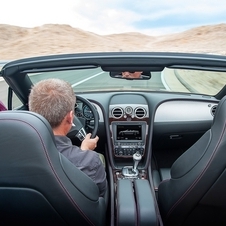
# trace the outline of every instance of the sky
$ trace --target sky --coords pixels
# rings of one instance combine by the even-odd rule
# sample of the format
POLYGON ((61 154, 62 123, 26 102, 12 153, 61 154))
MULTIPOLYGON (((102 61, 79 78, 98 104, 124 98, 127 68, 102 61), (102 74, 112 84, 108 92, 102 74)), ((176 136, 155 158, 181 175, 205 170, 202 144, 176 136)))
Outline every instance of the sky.
POLYGON ((212 25, 222 23, 226 23, 226 0, 135 0, 0 0, 0 24, 5 24, 31 28, 48 24, 66 24, 76 28, 95 33, 100 35, 115 34, 127 32, 136 32, 156 36, 181 32, 196 27, 206 25, 212 25))

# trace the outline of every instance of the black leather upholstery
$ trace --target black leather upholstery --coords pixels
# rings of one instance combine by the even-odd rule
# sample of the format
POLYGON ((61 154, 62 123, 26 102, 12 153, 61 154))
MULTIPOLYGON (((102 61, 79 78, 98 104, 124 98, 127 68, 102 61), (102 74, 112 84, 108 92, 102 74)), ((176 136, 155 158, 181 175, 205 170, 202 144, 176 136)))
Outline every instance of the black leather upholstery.
POLYGON ((99 196, 98 188, 94 182, 57 151, 54 141, 52 130, 47 121, 39 115, 28 111, 5 111, 0 113, 0 219, 1 225, 11 225, 15 224, 26 225, 105 225, 105 219, 106 209, 105 200, 99 196))
POLYGON ((171 179, 161 182, 158 189, 158 198, 159 206, 164 225, 215 225, 226 225, 226 219, 225 215, 226 211, 226 130, 226 96, 219 102, 212 126, 205 134, 174 163, 171 169, 171 179))
POLYGON ((122 226, 126 225, 131 226, 136 226, 137 224, 137 217, 136 204, 134 196, 132 181, 128 179, 124 179, 126 180, 118 180, 117 183, 117 226, 122 226))
POLYGON ((136 198, 137 212, 138 217, 137 217, 139 224, 137 225, 142 226, 154 226, 158 225, 158 220, 156 210, 154 195, 152 191, 148 180, 144 179, 140 180, 134 180, 134 190, 136 198))

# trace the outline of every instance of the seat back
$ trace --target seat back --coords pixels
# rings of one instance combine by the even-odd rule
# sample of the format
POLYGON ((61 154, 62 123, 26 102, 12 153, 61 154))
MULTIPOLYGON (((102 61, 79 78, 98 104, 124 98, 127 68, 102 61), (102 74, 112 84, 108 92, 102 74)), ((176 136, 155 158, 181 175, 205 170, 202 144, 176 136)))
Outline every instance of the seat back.
POLYGON ((226 197, 225 193, 226 187, 226 96, 219 103, 216 112, 213 123, 210 130, 209 130, 190 148, 180 157, 176 160, 171 169, 171 179, 163 181, 159 186, 158 193, 158 198, 159 206, 164 225, 226 225, 226 219, 225 215, 226 211, 226 197))
POLYGON ((97 186, 90 178, 77 168, 67 159, 59 153, 55 145, 53 132, 48 122, 41 115, 26 111, 5 111, 0 113, 0 214, 1 224, 11 225, 15 224, 28 225, 105 225, 105 219, 106 207, 104 199, 99 196, 99 191, 97 186))
POLYGON ((4 111, 7 110, 7 109, 4 104, 0 101, 0 111, 4 111))

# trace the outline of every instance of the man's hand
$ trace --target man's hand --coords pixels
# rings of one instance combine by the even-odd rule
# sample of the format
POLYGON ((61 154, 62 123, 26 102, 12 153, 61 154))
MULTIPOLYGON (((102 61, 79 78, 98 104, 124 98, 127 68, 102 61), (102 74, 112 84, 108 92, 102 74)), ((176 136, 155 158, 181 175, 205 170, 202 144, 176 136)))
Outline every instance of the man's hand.
POLYGON ((90 136, 91 138, 91 133, 88 133, 83 141, 82 140, 81 147, 79 147, 83 150, 94 150, 96 148, 98 140, 99 140, 99 138, 97 135, 96 137, 91 139, 90 136))

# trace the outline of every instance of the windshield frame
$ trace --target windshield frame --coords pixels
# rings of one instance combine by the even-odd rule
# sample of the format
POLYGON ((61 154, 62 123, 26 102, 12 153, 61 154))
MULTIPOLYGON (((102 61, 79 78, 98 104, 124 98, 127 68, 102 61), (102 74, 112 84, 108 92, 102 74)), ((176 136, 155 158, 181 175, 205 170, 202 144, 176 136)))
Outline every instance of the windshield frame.
MULTIPOLYGON (((141 52, 105 52, 101 53, 94 53, 62 54, 28 58, 12 61, 3 66, 0 74, 14 91, 18 97, 23 103, 27 103, 27 98, 29 94, 31 86, 33 85, 27 73, 35 73, 57 71, 76 69, 89 69, 102 68, 106 71, 113 68, 122 67, 140 67, 151 68, 155 67, 180 68, 184 68, 202 70, 220 71, 225 72, 226 70, 226 56, 219 55, 187 53, 141 52)), ((220 92, 214 97, 220 99, 225 92, 220 92)), ((131 91, 129 88, 127 91, 131 91)))

